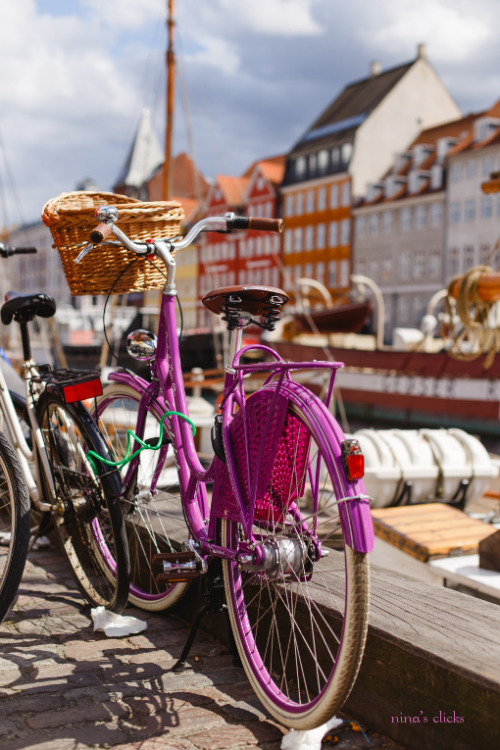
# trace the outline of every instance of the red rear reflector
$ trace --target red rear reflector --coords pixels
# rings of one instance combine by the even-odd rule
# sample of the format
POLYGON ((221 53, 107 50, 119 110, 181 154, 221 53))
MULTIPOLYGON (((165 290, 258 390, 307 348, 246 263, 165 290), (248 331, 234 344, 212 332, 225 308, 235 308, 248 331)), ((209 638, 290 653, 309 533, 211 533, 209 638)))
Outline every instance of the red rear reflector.
POLYGON ((97 378, 92 380, 62 386, 66 403, 70 403, 102 395, 102 387, 100 379, 97 378))
POLYGON ((342 457, 343 465, 346 476, 349 481, 355 481, 363 478, 364 474, 364 456, 361 451, 358 441, 355 439, 345 439, 342 444, 342 457))
POLYGON ((348 469, 348 476, 351 481, 354 480, 362 479, 364 475, 364 458, 363 454, 349 454, 346 458, 348 469))

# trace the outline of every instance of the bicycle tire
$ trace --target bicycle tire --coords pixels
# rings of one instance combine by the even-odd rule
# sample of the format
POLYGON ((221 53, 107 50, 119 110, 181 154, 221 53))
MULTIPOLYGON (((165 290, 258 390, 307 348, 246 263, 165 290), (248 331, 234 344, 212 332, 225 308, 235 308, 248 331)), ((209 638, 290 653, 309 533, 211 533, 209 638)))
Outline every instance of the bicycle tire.
MULTIPOLYGON (((247 473, 241 455, 250 455, 261 440, 276 441, 264 446, 264 455, 269 451, 272 463, 268 483, 258 492, 253 519, 253 530, 264 561, 260 570, 227 560, 223 561, 226 598, 233 633, 244 669, 260 701, 273 717, 288 727, 302 730, 314 728, 326 722, 348 697, 359 671, 367 633, 369 598, 369 578, 368 555, 353 550, 345 543, 337 509, 337 498, 342 491, 332 461, 332 446, 340 441, 340 430, 331 429, 333 418, 317 398, 305 390, 306 398, 289 398, 283 425, 273 438, 268 438, 265 428, 275 389, 271 386, 249 397, 245 406, 246 414, 256 404, 259 428, 244 438, 242 411, 236 414, 231 427, 233 450, 240 448, 238 473, 243 483, 247 473), (328 546, 328 555, 315 560, 311 528, 321 540, 322 549, 328 546), (318 423, 318 403, 321 407, 321 419, 318 423)), ((221 522, 222 544, 233 549, 245 542, 242 525, 233 519, 221 522)))
POLYGON ((130 565, 124 523, 119 498, 122 484, 118 473, 97 460, 95 473, 86 457, 89 449, 108 459, 109 453, 105 443, 89 413, 80 402, 68 404, 56 393, 44 391, 37 404, 37 415, 42 431, 56 492, 56 507, 53 511, 53 524, 62 549, 69 563, 78 587, 92 606, 102 606, 119 614, 127 605, 130 565))
POLYGON ((30 533, 30 504, 28 492, 21 468, 14 449, 4 435, 0 431, 0 624, 4 620, 16 596, 23 573, 28 552, 30 533))
MULTIPOLYGON (((182 541, 189 537, 189 530, 184 518, 177 463, 171 446, 160 451, 143 451, 139 457, 138 471, 124 488, 122 503, 131 561, 131 574, 129 600, 131 604, 147 611, 162 611, 170 608, 185 594, 190 582, 172 582, 167 585, 157 583, 156 576, 160 568, 154 569, 151 561, 155 553, 178 551, 182 541), (164 460, 164 468, 160 476, 160 486, 151 494, 152 478, 159 460, 164 460)), ((115 460, 119 461, 126 455, 128 429, 136 432, 138 408, 142 393, 125 384, 111 382, 97 400, 98 426, 115 460)), ((143 434, 138 437, 150 439, 153 444, 159 439, 159 425, 163 410, 156 402, 152 402, 143 434)), ((121 471, 123 481, 127 473, 128 464, 121 471)))

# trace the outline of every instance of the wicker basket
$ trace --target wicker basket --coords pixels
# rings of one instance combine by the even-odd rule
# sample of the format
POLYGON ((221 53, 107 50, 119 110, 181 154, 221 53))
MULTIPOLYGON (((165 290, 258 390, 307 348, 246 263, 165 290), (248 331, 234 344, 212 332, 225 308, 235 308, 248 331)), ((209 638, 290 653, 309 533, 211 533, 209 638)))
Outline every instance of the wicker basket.
POLYGON ((142 241, 170 237, 179 234, 181 221, 184 217, 182 205, 176 202, 144 202, 122 195, 108 193, 79 191, 62 194, 47 202, 42 213, 43 222, 50 228, 53 240, 53 247, 58 250, 72 295, 119 294, 163 287, 165 280, 165 270, 161 261, 155 258, 154 265, 145 258, 138 256, 121 246, 98 246, 88 253, 78 265, 73 262, 88 241, 90 232, 97 224, 95 209, 102 205, 115 205, 119 211, 119 227, 133 240, 142 241))

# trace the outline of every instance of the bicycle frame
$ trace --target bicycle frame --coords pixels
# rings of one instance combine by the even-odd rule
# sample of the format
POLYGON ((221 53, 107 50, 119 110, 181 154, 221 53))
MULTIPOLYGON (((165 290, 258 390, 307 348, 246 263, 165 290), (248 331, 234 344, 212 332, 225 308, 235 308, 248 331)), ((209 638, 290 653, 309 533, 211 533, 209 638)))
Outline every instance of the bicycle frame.
MULTIPOLYGON (((257 494, 257 482, 250 477, 250 496, 246 497, 239 483, 231 451, 226 449, 227 467, 216 455, 206 470, 199 460, 190 426, 186 420, 174 415, 168 418, 171 438, 179 468, 179 475, 186 520, 194 539, 200 542, 200 553, 234 560, 237 552, 215 545, 217 518, 230 517, 241 522, 247 534, 251 535, 253 510, 257 494), (205 483, 219 477, 221 472, 228 470, 234 497, 213 498, 210 512, 205 483)), ((137 425, 139 434, 143 427, 153 399, 157 402, 157 409, 164 412, 173 411, 188 414, 177 334, 175 285, 173 281, 175 262, 169 268, 169 278, 162 295, 159 318, 156 355, 152 368, 152 383, 123 371, 110 373, 110 380, 142 388, 143 394, 139 404, 137 425)), ((279 407, 279 396, 285 387, 287 397, 298 404, 310 392, 289 377, 292 370, 330 369, 330 382, 327 398, 327 406, 332 397, 335 372, 342 363, 286 363, 270 348, 258 344, 257 348, 270 353, 277 361, 269 363, 239 364, 240 359, 250 347, 241 347, 242 329, 232 333, 231 350, 231 365, 225 368, 224 396, 221 405, 223 442, 229 448, 229 431, 235 409, 245 410, 244 375, 271 371, 265 385, 275 400, 270 412, 279 407)), ((342 490, 339 500, 339 512, 347 544, 357 551, 368 552, 373 548, 373 530, 368 499, 362 481, 350 482, 345 479, 340 454, 335 456, 332 469, 342 490)), ((151 490, 155 490, 167 449, 162 448, 151 490)), ((137 469, 138 457, 129 464, 125 485, 137 469)), ((254 476, 260 477, 264 457, 261 450, 254 476)), ((318 424, 326 417, 318 414, 318 424)))
MULTIPOLYGON (((29 462, 33 460, 36 452, 40 459, 52 500, 55 500, 55 490, 49 463, 41 430, 36 417, 34 399, 30 388, 31 378, 28 370, 35 364, 25 363, 25 395, 28 414, 30 422, 30 430, 35 442, 35 448, 30 448, 24 436, 2 371, 0 369, 0 410, 4 418, 9 439, 15 449, 23 471, 24 477, 28 487, 30 498, 37 509, 42 512, 51 510, 52 504, 43 501, 39 488, 39 477, 34 477, 29 462)), ((38 463, 35 464, 38 472, 38 463)))

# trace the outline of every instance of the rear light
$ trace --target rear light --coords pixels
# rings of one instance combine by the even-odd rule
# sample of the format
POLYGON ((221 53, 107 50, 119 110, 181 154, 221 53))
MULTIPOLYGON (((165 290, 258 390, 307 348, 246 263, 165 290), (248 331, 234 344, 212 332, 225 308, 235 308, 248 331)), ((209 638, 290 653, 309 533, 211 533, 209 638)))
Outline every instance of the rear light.
POLYGON ((95 379, 64 385, 62 387, 66 403, 71 403, 88 399, 93 398, 102 394, 102 386, 99 378, 95 378, 95 379))
POLYGON ((350 439, 345 439, 342 443, 342 453, 341 451, 343 466, 347 479, 352 482, 362 479, 364 475, 364 456, 362 452, 357 439, 352 438, 350 439))

